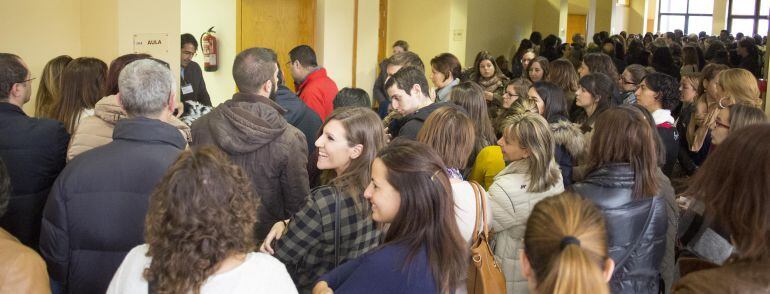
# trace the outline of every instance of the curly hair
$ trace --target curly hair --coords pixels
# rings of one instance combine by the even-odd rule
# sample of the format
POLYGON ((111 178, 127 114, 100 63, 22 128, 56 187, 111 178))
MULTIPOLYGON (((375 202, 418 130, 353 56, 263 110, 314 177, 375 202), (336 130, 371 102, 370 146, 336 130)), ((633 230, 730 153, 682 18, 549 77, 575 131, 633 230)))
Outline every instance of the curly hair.
POLYGON ((199 149, 185 151, 170 168, 151 196, 146 221, 145 238, 149 248, 147 256, 152 257, 152 262, 144 272, 144 279, 156 285, 156 293, 181 293, 190 292, 198 294, 206 279, 216 272, 221 262, 233 255, 254 251, 254 228, 257 218, 256 214, 259 204, 253 192, 250 180, 243 170, 230 162, 224 153, 213 147, 204 147, 199 149))
POLYGON ((644 77, 643 80, 650 89, 658 94, 657 100, 660 102, 663 109, 672 110, 679 104, 680 91, 679 90, 679 84, 675 78, 667 74, 655 72, 644 77))

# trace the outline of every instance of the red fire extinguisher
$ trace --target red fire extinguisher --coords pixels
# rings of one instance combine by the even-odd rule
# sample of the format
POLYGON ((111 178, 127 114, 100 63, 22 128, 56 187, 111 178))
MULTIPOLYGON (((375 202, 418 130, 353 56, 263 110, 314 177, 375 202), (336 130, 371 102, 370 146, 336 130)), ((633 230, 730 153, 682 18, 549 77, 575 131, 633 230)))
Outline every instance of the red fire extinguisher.
POLYGON ((200 41, 202 47, 202 51, 204 56, 204 70, 208 72, 212 72, 218 70, 217 44, 217 39, 214 34, 213 27, 211 27, 208 31, 202 34, 200 41))

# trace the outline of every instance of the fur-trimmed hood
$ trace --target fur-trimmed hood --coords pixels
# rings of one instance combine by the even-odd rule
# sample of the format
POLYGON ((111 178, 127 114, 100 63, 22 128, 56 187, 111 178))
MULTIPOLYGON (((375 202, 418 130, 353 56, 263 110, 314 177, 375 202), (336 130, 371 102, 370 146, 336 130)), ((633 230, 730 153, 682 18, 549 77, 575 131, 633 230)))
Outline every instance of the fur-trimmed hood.
POLYGON ((550 127, 552 131, 556 145, 563 145, 573 158, 582 158, 588 147, 585 137, 581 131, 579 125, 570 122, 566 120, 562 120, 555 123, 551 123, 550 127))

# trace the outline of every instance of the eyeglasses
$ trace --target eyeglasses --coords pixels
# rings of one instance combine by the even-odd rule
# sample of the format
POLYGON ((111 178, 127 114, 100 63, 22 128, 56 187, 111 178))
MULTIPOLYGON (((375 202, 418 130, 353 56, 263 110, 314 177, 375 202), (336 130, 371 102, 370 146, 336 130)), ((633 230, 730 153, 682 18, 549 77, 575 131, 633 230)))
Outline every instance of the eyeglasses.
POLYGON ((718 120, 715 121, 715 126, 718 127, 725 128, 723 129, 729 130, 730 128, 730 126, 725 124, 718 120))
POLYGON ((506 92, 505 93, 504 91, 503 96, 514 97, 519 97, 521 96, 517 94, 513 94, 506 92))
POLYGON ((637 83, 632 82, 625 79, 625 77, 621 77, 620 79, 623 84, 632 85, 637 85, 637 83))
POLYGON ((182 53, 181 51, 182 55, 193 56, 193 57, 197 55, 197 52, 182 51, 182 53))
POLYGON ((31 78, 21 81, 15 83, 25 83, 29 81, 35 80, 38 77, 31 77, 31 78))

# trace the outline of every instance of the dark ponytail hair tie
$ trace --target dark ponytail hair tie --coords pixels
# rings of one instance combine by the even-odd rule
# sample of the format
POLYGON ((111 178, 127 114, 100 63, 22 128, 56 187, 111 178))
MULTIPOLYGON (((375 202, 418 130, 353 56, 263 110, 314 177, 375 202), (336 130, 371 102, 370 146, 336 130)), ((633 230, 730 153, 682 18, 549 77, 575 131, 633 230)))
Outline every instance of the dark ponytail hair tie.
POLYGON ((562 250, 567 246, 571 244, 576 244, 574 245, 580 246, 581 243, 580 240, 573 236, 566 236, 561 240, 560 245, 560 249, 562 250))

